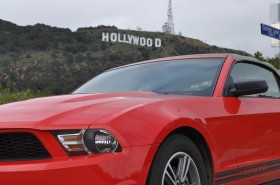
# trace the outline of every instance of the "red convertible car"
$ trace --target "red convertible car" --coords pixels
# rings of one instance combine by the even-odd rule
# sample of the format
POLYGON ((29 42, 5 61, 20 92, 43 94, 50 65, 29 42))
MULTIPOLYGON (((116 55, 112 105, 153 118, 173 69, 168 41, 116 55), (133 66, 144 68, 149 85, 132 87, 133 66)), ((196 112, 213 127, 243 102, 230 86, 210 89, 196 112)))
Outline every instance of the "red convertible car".
POLYGON ((267 64, 250 57, 245 57, 233 54, 206 54, 165 58, 137 63, 109 70, 97 76, 69 95, 40 98, 0 106, 0 185, 212 185, 235 185, 280 184, 280 78, 277 70, 267 64))

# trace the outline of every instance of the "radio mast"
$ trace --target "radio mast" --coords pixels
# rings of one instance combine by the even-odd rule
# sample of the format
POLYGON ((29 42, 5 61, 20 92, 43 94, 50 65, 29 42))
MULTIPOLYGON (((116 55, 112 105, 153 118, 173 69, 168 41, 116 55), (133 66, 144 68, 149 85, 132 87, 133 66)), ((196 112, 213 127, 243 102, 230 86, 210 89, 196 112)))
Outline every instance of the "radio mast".
POLYGON ((162 27, 164 33, 173 34, 175 34, 174 19, 173 21, 174 16, 173 18, 172 4, 172 0, 169 0, 168 10, 167 17, 168 15, 168 19, 167 21, 162 27))

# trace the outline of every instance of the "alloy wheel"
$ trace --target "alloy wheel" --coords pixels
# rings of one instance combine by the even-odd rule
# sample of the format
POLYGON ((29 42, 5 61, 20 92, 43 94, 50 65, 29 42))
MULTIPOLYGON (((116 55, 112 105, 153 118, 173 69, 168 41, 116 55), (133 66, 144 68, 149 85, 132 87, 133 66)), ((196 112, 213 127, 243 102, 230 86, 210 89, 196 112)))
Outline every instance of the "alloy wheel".
POLYGON ((170 158, 166 165, 162 178, 162 185, 201 185, 199 173, 196 165, 194 161, 187 153, 181 152, 177 152, 170 158))

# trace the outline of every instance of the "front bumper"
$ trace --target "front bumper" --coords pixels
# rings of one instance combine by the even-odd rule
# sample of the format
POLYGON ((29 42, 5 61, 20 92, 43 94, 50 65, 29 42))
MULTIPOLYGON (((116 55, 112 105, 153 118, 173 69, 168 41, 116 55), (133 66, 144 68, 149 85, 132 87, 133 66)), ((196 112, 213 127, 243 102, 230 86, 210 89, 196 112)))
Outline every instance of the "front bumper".
POLYGON ((7 185, 141 185, 145 184, 146 180, 153 157, 159 145, 149 145, 133 147, 124 147, 122 151, 123 152, 115 153, 81 156, 69 157, 50 133, 42 131, 32 131, 42 142, 51 155, 52 159, 43 160, 0 162, 0 184, 7 185))

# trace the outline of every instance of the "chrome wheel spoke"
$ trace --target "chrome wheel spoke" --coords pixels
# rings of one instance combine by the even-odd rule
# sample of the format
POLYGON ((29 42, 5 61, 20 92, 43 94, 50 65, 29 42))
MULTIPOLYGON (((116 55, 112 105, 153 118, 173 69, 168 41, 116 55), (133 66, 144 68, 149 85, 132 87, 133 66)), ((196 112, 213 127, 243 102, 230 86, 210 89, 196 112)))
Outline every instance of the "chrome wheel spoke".
POLYGON ((183 166, 180 177, 180 180, 182 183, 186 181, 187 176, 189 169, 191 160, 190 157, 184 156, 183 162, 183 166))
POLYGON ((168 168, 167 169, 169 170, 166 170, 171 172, 170 176, 175 182, 176 180, 176 176, 174 171, 171 165, 169 164, 168 163, 168 168))
POLYGON ((166 165, 163 175, 162 181, 162 185, 177 185, 181 184, 188 185, 200 185, 200 179, 199 175, 198 170, 195 163, 191 157, 187 154, 183 152, 180 152, 176 153, 171 157, 166 165))
POLYGON ((170 182, 171 180, 172 184, 176 185, 176 176, 174 171, 171 165, 169 163, 164 173, 164 181, 165 179, 168 184, 171 184, 167 182, 170 182))
POLYGON ((165 181, 167 184, 168 185, 177 185, 176 182, 177 181, 172 180, 170 176, 168 174, 167 177, 165 180, 165 181))

